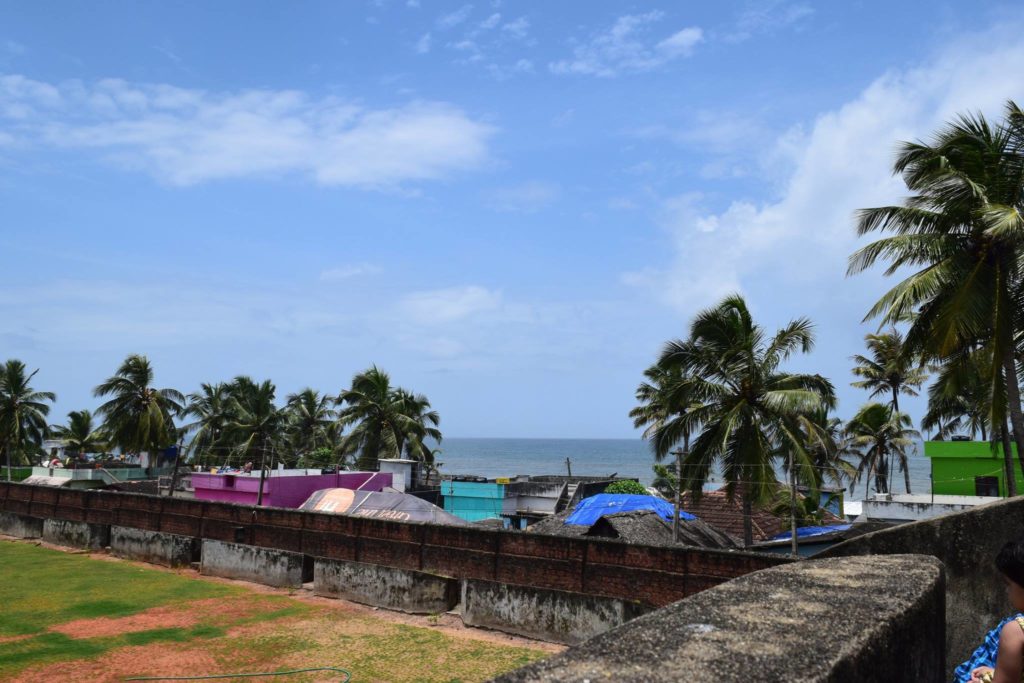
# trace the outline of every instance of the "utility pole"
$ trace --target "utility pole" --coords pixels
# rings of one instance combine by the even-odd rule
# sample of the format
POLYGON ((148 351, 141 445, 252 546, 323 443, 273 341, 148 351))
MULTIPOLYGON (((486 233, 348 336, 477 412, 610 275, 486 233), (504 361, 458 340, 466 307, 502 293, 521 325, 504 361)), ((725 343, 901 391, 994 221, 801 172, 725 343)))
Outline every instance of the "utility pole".
POLYGON ((570 457, 566 457, 565 462, 567 467, 568 475, 570 478, 572 475, 571 466, 571 462, 569 458, 570 457))

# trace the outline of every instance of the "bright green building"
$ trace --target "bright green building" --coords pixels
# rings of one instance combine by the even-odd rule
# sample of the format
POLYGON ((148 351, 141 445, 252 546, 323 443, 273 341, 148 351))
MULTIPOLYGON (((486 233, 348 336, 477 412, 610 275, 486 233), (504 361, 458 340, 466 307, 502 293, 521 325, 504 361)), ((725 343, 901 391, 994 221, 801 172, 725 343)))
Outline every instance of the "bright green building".
MULTIPOLYGON (((1007 496, 1003 452, 1001 445, 994 450, 989 442, 969 441, 926 441, 924 445, 924 455, 931 459, 932 489, 935 494, 978 496, 1007 496)), ((1016 446, 1013 450, 1014 471, 1018 492, 1024 492, 1024 480, 1016 456, 1016 446)))

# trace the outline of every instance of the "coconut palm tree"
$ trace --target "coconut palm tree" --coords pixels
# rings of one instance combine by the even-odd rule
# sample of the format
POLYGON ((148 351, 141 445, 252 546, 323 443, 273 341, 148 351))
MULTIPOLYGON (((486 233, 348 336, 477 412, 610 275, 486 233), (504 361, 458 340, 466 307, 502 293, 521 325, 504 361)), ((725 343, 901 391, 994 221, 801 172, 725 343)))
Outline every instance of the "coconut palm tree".
POLYGON ((399 458, 404 450, 412 454, 419 453, 427 437, 440 442, 441 433, 435 428, 439 422, 437 413, 429 410, 429 403, 424 397, 393 387, 386 372, 374 366, 355 375, 350 388, 341 392, 335 403, 345 406, 338 413, 338 426, 353 428, 342 440, 342 455, 358 455, 357 468, 368 470, 379 470, 379 458, 399 458))
POLYGON ((983 441, 991 439, 993 452, 1001 446, 1008 494, 1012 498, 1017 492, 1012 443, 1005 418, 996 423, 992 422, 993 386, 1000 388, 1006 384, 1000 376, 993 380, 991 373, 999 368, 992 361, 990 348, 978 348, 965 350, 946 359, 940 369, 935 381, 928 391, 928 409, 921 422, 921 429, 934 432, 937 439, 946 439, 959 432, 967 431, 973 439, 978 433, 983 441))
POLYGON ((232 412, 231 393, 231 384, 222 382, 212 384, 202 383, 199 391, 188 394, 188 402, 183 415, 195 418, 193 422, 181 426, 185 433, 193 435, 188 448, 192 457, 204 461, 219 451, 223 454, 227 453, 230 447, 225 441, 227 426, 236 418, 232 412))
POLYGON ((811 460, 815 480, 800 482, 809 486, 828 484, 842 488, 854 477, 856 469, 848 460, 856 454, 851 439, 845 432, 845 425, 841 419, 830 415, 827 410, 819 410, 801 418, 801 430, 805 433, 806 448, 811 460))
MULTIPOLYGON (((901 394, 913 397, 918 396, 918 390, 928 377, 922 363, 905 345, 903 335, 894 328, 890 332, 865 335, 865 342, 870 356, 856 354, 851 359, 857 364, 852 370, 854 375, 863 379, 850 383, 855 387, 869 390, 871 398, 881 395, 888 395, 894 411, 900 413, 899 398, 901 394)), ((887 480, 892 480, 892 471, 887 472, 887 480)))
MULTIPOLYGON (((921 435, 911 428, 910 416, 893 411, 892 406, 874 402, 864 405, 848 423, 846 429, 860 458, 853 486, 863 477, 865 481, 865 498, 868 493, 868 483, 874 478, 876 491, 887 494, 890 490, 888 471, 892 471, 889 462, 894 459, 903 473, 908 474, 908 452, 921 435)), ((906 480, 908 494, 910 489, 908 476, 906 480)))
POLYGON ((675 471, 663 464, 656 463, 651 467, 654 473, 654 477, 651 486, 663 496, 670 499, 675 499, 680 488, 678 476, 675 471))
POLYGON ((870 357, 858 354, 851 357, 857 364, 853 369, 853 374, 863 379, 852 383, 852 386, 869 390, 872 398, 884 394, 889 394, 894 411, 899 412, 899 395, 916 396, 921 385, 926 381, 928 376, 922 364, 913 357, 905 348, 902 334, 894 329, 887 333, 866 335, 865 340, 870 357))
POLYGON ((988 440, 990 430, 991 400, 991 389, 992 381, 989 375, 993 366, 990 352, 986 348, 972 352, 962 353, 949 359, 939 368, 935 381, 928 389, 928 409, 921 422, 921 429, 935 432, 938 439, 946 439, 958 432, 967 431, 972 438, 979 434, 982 441, 988 440))
POLYGON ((444 438, 438 427, 440 422, 439 412, 431 409, 431 405, 426 396, 398 388, 395 393, 395 399, 400 413, 413 423, 412 427, 406 429, 401 447, 407 458, 416 460, 429 466, 433 459, 432 449, 427 442, 428 439, 439 446, 444 438))
POLYGON ((728 497, 742 495, 745 545, 752 544, 751 510, 754 503, 769 503, 779 484, 775 473, 782 451, 791 457, 790 471, 811 467, 804 436, 797 427, 796 418, 835 404, 833 384, 820 375, 786 373, 779 367, 796 352, 808 353, 813 346, 812 324, 806 319, 796 319, 770 337, 754 321, 743 298, 735 294, 697 315, 691 325, 689 340, 669 342, 658 363, 665 368, 679 367, 700 406, 688 411, 681 421, 703 427, 684 460, 682 483, 698 499, 713 467, 720 464, 728 497))
MULTIPOLYGON (((693 391, 689 376, 684 376, 682 369, 677 364, 666 368, 657 364, 644 371, 645 381, 638 386, 635 395, 639 405, 629 412, 636 428, 644 427, 643 438, 650 443, 656 463, 660 463, 670 452, 676 455, 676 481, 683 471, 683 460, 689 452, 691 435, 699 426, 687 417, 699 404, 693 391)), ((675 484, 674 489, 675 515, 673 521, 673 540, 678 542, 679 524, 679 512, 681 505, 681 488, 675 484)), ((656 468, 664 466, 656 464, 655 471, 658 476, 663 474, 656 468)))
POLYGON ((258 383, 248 376, 237 376, 230 385, 229 420, 225 426, 225 436, 239 462, 248 461, 259 462, 261 467, 270 464, 265 461, 268 455, 276 456, 283 446, 288 416, 284 411, 275 405, 276 386, 269 380, 258 383))
POLYGON ((1001 424, 1009 417, 1021 465, 1024 469, 1024 425, 1017 363, 1024 291, 1021 278, 1024 233, 1024 113, 1010 101, 1006 121, 993 125, 982 116, 962 116, 943 127, 930 143, 903 143, 893 167, 913 194, 900 205, 861 210, 858 220, 858 233, 892 232, 852 254, 847 273, 861 272, 881 260, 888 261, 887 276, 910 267, 915 271, 886 293, 869 311, 865 319, 878 317, 886 325, 914 315, 905 342, 908 351, 939 362, 980 345, 991 351, 990 388, 993 424, 1001 424))
POLYGON ((110 397, 96 412, 103 417, 103 428, 112 445, 119 447, 125 453, 138 454, 144 451, 154 454, 158 451, 176 443, 177 435, 174 424, 174 418, 183 412, 185 399, 179 391, 171 388, 153 388, 154 373, 151 364, 145 356, 133 354, 128 356, 119 367, 115 374, 96 387, 93 392, 96 397, 110 397))
POLYGON ((284 445, 288 415, 274 404, 276 386, 269 380, 257 383, 248 376, 237 376, 229 389, 231 395, 229 411, 231 415, 230 421, 225 425, 225 434, 240 462, 259 462, 260 480, 256 504, 262 506, 264 483, 268 466, 273 466, 267 460, 269 454, 271 462, 284 445))
POLYGON ((56 401, 54 392, 36 391, 30 384, 38 370, 26 374, 25 364, 19 360, 12 359, 0 365, 0 439, 4 452, 7 482, 11 480, 12 461, 18 464, 30 464, 33 455, 42 453, 42 443, 48 432, 46 418, 51 407, 46 403, 56 401))
POLYGON ((285 409, 287 413, 289 438, 292 450, 304 461, 319 448, 328 445, 328 432, 335 420, 336 414, 332 407, 333 397, 323 395, 311 388, 306 388, 301 391, 287 396, 285 409))
POLYGON ((68 412, 68 424, 64 426, 56 426, 51 429, 54 436, 63 440, 65 451, 74 454, 100 453, 107 449, 107 438, 105 433, 95 425, 92 413, 88 409, 68 412))

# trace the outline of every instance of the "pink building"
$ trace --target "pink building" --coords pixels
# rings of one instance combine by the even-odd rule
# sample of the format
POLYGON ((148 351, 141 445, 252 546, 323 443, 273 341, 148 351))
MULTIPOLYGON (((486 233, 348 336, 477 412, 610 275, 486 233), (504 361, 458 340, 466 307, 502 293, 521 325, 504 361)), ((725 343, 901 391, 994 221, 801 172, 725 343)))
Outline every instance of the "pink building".
MULTIPOLYGON (((263 486, 263 505, 272 507, 297 508, 316 490, 331 488, 342 488, 365 491, 379 492, 392 485, 392 474, 384 472, 355 472, 345 471, 334 474, 307 474, 305 470, 273 470, 268 473, 263 486)), ((198 472, 190 475, 196 499, 235 503, 245 505, 255 505, 258 497, 260 477, 259 472, 215 474, 198 472)))

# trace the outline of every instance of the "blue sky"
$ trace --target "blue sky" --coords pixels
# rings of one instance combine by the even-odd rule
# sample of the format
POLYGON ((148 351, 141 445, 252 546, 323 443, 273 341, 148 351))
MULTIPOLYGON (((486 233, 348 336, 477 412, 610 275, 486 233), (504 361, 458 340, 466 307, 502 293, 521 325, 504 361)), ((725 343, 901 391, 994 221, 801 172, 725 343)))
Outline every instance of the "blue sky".
POLYGON ((58 392, 55 416, 97 404, 90 391, 129 353, 145 353, 155 364, 158 384, 186 390, 243 373, 276 380, 280 397, 308 385, 334 393, 371 362, 387 369, 396 383, 429 395, 449 436, 629 437, 634 387, 666 339, 682 335, 693 313, 731 291, 741 291, 766 327, 807 315, 818 324, 818 347, 791 367, 826 373, 840 389, 840 414, 849 415, 867 396, 848 387, 850 360, 872 327, 859 320, 887 284, 877 273, 845 279, 845 259, 857 243, 850 223, 854 209, 895 201, 903 189, 888 171, 896 141, 924 137, 954 113, 977 109, 996 116, 1006 98, 1024 99, 1024 14, 1016 3, 869 2, 575 3, 380 1, 374 2, 4 3, 0 10, 0 354, 40 368, 35 385, 58 392))

